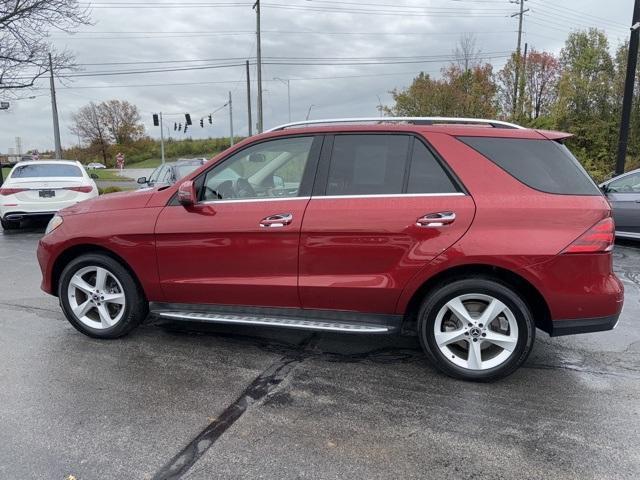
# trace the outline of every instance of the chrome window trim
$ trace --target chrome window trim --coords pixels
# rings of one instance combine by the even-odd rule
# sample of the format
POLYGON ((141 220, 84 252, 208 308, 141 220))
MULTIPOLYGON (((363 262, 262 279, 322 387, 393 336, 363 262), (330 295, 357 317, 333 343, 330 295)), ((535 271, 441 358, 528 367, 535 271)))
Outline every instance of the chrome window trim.
POLYGON ((439 197, 462 196, 468 196, 462 192, 452 192, 450 193, 426 193, 386 194, 375 194, 353 195, 334 195, 314 196, 310 197, 313 199, 346 199, 369 198, 401 198, 424 197, 439 197))
POLYGON ((270 197, 266 198, 260 197, 256 198, 236 199, 222 199, 203 201, 198 203, 198 205, 210 204, 229 203, 237 203, 260 202, 265 202, 282 201, 289 200, 287 201, 300 200, 308 200, 312 197, 306 196, 304 197, 270 197))
POLYGON ((449 193, 431 193, 409 194, 377 194, 355 195, 330 195, 316 196, 294 197, 278 197, 260 198, 238 199, 222 199, 199 202, 199 204, 237 203, 260 202, 264 202, 292 200, 313 200, 328 199, 332 200, 339 199, 356 199, 379 198, 398 198, 431 197, 450 197, 467 196, 467 194, 460 192, 453 192, 449 193))

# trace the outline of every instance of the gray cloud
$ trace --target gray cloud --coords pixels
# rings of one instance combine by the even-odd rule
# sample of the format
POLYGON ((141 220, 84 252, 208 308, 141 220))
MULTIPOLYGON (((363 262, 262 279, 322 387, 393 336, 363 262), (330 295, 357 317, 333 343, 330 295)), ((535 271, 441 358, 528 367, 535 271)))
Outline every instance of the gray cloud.
MULTIPOLYGON (((403 0, 395 7, 386 7, 385 11, 400 12, 390 16, 269 8, 268 3, 284 5, 282 0, 264 0, 262 20, 264 57, 397 57, 447 55, 452 53, 459 35, 465 32, 475 32, 478 46, 484 52, 503 52, 515 49, 517 21, 505 13, 517 8, 506 0, 421 1, 403 0), (455 16, 423 16, 402 14, 402 7, 407 5, 455 10, 455 16), (336 31, 377 33, 366 35, 335 35, 336 31), (490 9, 501 10, 494 16, 473 16, 490 9)), ((55 46, 71 48, 80 64, 230 58, 253 59, 255 52, 255 16, 250 5, 230 8, 212 7, 166 9, 156 8, 133 9, 93 8, 94 25, 73 36, 55 33, 55 46), (246 33, 222 35, 229 31, 246 33)), ((201 129, 197 123, 200 118, 224 104, 230 90, 234 98, 234 127, 237 134, 246 135, 247 128, 244 66, 230 68, 131 75, 75 78, 57 86, 63 146, 78 143, 68 129, 72 113, 86 103, 116 98, 128 100, 140 107, 148 134, 158 138, 160 130, 151 123, 152 112, 163 111, 172 136, 183 138, 183 134, 173 131, 173 122, 183 121, 182 112, 190 112, 195 122, 188 134, 195 138, 228 135, 228 111, 224 108, 214 116, 214 126, 201 129), (198 82, 202 85, 166 85, 198 82)), ((386 105, 390 103, 390 89, 406 87, 420 70, 437 75, 444 63, 342 66, 316 65, 272 65, 267 58, 263 68, 265 128, 287 122, 286 86, 272 78, 291 78, 292 118, 303 119, 310 105, 314 104, 311 117, 377 116, 378 95, 386 105)), ((568 32, 576 28, 596 27, 606 29, 613 47, 628 36, 624 26, 629 23, 634 2, 630 0, 612 2, 569 0, 560 3, 549 0, 529 0, 526 5, 532 10, 525 21, 525 41, 539 49, 558 52, 568 32)), ((41 82, 42 90, 24 94, 38 97, 13 102, 10 111, 0 112, 0 152, 13 147, 16 135, 22 137, 23 149, 51 149, 53 145, 50 101, 46 82, 41 82)), ((86 66, 85 71, 123 70, 161 67, 165 65, 139 63, 134 65, 86 66)), ((372 9, 371 3, 390 5, 392 0, 351 0, 345 4, 335 4, 336 8, 372 9)), ((325 8, 331 5, 297 0, 285 5, 325 8)), ((254 122, 255 116, 255 66, 251 66, 254 122)), ((498 69, 505 63, 503 59, 490 60, 498 69)))

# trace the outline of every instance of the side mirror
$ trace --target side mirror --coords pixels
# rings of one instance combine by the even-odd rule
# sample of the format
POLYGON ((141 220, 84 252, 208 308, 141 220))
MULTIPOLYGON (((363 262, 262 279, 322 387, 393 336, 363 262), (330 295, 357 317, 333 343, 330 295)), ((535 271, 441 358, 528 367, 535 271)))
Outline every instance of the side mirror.
POLYGON ((91 178, 95 180, 100 178, 99 177, 97 174, 93 173, 91 173, 90 175, 90 179, 91 178))
POLYGON ((605 194, 607 194, 609 190, 608 185, 604 184, 600 186, 600 190, 605 194))
POLYGON ((137 183, 139 184, 143 184, 147 183, 147 178, 145 177, 140 177, 137 179, 137 183))
POLYGON ((195 205, 197 201, 197 194, 195 185, 193 181, 188 180, 180 184, 177 195, 178 195, 178 200, 181 205, 185 207, 191 207, 195 205))

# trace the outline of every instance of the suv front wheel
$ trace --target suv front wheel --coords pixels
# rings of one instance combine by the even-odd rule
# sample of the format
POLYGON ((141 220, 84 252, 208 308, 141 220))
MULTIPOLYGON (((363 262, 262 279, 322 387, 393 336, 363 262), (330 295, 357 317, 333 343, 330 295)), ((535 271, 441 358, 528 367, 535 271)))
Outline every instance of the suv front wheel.
POLYGON ((472 277, 458 280, 440 286, 425 300, 419 314, 419 335, 422 347, 435 366, 449 376, 471 381, 489 381, 504 377, 512 373, 525 361, 531 351, 535 335, 535 326, 530 310, 522 298, 509 287, 492 279, 483 277, 472 277))
POLYGON ((132 275, 117 261, 108 255, 100 254, 87 254, 78 257, 69 263, 62 272, 59 283, 58 294, 65 315, 71 324, 79 331, 91 337, 108 339, 124 336, 144 320, 148 312, 148 305, 141 290, 132 275))

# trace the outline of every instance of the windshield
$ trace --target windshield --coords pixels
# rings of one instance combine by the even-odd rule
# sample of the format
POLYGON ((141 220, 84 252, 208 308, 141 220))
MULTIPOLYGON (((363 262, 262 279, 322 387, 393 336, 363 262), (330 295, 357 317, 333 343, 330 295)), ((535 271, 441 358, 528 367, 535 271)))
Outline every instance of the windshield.
POLYGON ((11 178, 24 178, 47 177, 83 177, 82 172, 80 168, 76 166, 67 164, 25 164, 23 165, 17 165, 11 173, 11 178))
POLYGON ((201 164, 178 164, 175 168, 176 176, 176 180, 178 180, 186 176, 201 166, 201 164))

